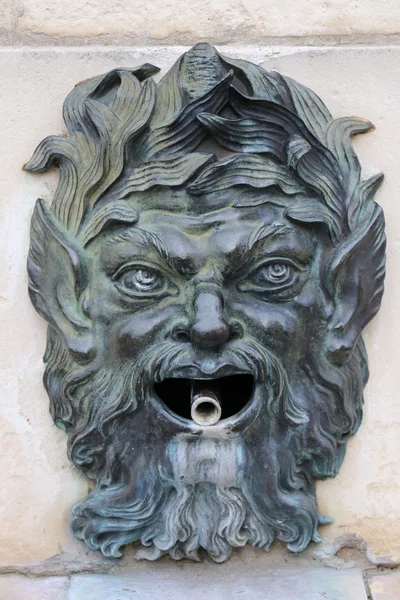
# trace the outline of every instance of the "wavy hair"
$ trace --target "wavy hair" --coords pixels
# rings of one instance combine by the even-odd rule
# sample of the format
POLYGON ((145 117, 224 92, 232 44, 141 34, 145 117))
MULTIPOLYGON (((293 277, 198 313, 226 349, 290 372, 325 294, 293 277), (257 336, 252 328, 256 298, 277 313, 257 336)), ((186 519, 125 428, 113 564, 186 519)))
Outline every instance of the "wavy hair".
POLYGON ((354 229, 363 221, 365 205, 371 201, 382 180, 381 173, 363 182, 359 162, 351 142, 351 136, 374 129, 369 121, 356 117, 334 119, 322 101, 309 89, 290 78, 245 61, 225 58, 208 44, 199 44, 183 55, 158 84, 151 77, 159 68, 148 64, 132 69, 118 69, 78 84, 65 100, 63 114, 68 134, 66 138, 51 136, 43 140, 25 167, 29 172, 42 172, 56 164, 60 169, 60 177, 51 208, 64 227, 85 241, 85 231, 94 218, 101 229, 101 222, 121 218, 125 198, 157 186, 186 186, 189 192, 196 195, 234 186, 246 185, 257 189, 276 186, 288 194, 306 193, 307 197, 288 212, 291 219, 307 222, 323 222, 335 243, 354 229), (232 154, 221 162, 214 154, 196 151, 210 134, 221 148, 232 154), (98 210, 108 204, 108 214, 99 215, 98 210))

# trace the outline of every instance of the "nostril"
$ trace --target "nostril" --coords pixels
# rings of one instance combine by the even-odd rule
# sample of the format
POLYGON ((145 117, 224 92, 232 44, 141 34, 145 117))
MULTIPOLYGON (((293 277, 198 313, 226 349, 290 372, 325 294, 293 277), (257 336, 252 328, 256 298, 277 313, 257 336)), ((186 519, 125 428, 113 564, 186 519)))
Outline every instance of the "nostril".
POLYGON ((237 340, 243 338, 244 334, 244 330, 242 325, 237 321, 233 321, 230 325, 230 340, 232 341, 237 340))
POLYGON ((179 342, 185 343, 190 342, 190 338, 189 335, 184 332, 180 332, 175 335, 175 340, 179 342))
POLYGON ((178 327, 173 330, 172 335, 173 340, 178 342, 185 343, 190 342, 191 340, 189 331, 186 328, 182 327, 178 327))

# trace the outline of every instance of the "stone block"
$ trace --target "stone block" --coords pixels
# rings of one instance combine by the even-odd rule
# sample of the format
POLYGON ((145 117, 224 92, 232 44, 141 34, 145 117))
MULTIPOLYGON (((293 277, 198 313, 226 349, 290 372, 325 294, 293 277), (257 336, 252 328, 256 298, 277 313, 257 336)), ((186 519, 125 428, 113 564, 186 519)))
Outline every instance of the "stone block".
POLYGON ((49 0, 21 0, 22 14, 18 22, 18 32, 23 33, 35 33, 58 37, 78 37, 91 38, 102 35, 118 35, 131 36, 133 44, 163 41, 188 42, 207 39, 216 43, 249 42, 267 37, 287 37, 331 35, 394 34, 399 32, 400 18, 400 6, 397 0, 388 0, 384 3, 379 0, 334 0, 336 2, 283 0, 279 3, 274 0, 223 0, 217 3, 210 0, 200 2, 181 0, 168 1, 164 0, 127 2, 123 0, 116 0, 111 4, 105 0, 63 0, 56 2, 49 0))
POLYGON ((1 600, 68 600, 69 579, 65 577, 52 577, 41 579, 31 579, 22 575, 5 575, 0 577, 0 596, 1 600))
POLYGON ((17 16, 18 7, 15 0, 2 0, 1 4, 0 17, 0 31, 10 32, 14 28, 17 16))
POLYGON ((324 569, 298 573, 294 575, 281 573, 274 576, 247 578, 243 577, 229 581, 200 579, 192 580, 141 578, 130 576, 95 576, 85 575, 72 577, 69 600, 130 600, 161 600, 165 598, 174 598, 174 600, 185 600, 189 597, 194 600, 270 600, 367 600, 361 572, 356 570, 342 572, 333 570, 324 569))
POLYGON ((399 600, 400 596, 400 571, 379 575, 373 576, 369 581, 371 596, 371 600, 399 600))

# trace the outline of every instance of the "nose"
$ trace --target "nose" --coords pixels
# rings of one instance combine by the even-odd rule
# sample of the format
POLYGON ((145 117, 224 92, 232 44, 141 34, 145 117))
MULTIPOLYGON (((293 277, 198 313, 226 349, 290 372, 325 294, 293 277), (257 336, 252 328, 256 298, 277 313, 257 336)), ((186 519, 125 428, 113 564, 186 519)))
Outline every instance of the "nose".
POLYGON ((223 317, 223 312, 224 306, 223 299, 217 291, 198 291, 195 296, 193 302, 193 309, 190 321, 184 332, 181 328, 180 334, 190 339, 195 344, 202 347, 211 347, 218 346, 228 341, 230 337, 230 329, 223 317))
POLYGON ((230 334, 229 328, 223 317, 223 300, 218 292, 202 291, 194 298, 194 310, 193 319, 189 331, 189 335, 193 343, 203 347, 210 347, 220 345, 228 341, 230 334))

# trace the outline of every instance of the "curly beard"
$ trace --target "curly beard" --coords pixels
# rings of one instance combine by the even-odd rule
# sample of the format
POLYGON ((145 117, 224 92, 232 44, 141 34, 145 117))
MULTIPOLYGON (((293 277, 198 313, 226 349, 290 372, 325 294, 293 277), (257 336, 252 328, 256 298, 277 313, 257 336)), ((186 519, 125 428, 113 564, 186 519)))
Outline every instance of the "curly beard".
POLYGON ((215 439, 174 432, 161 425, 149 399, 153 384, 181 354, 181 347, 169 342, 142 355, 135 365, 122 363, 117 374, 114 366, 79 366, 68 358, 61 341, 53 330, 48 340, 52 348, 45 378, 52 405, 53 419, 63 422, 70 431, 69 454, 75 465, 97 482, 96 488, 89 497, 73 509, 72 531, 90 547, 110 557, 121 556, 120 547, 133 542, 140 542, 137 558, 157 559, 166 553, 175 559, 186 558, 199 560, 199 549, 203 548, 214 561, 222 562, 228 558, 233 548, 249 544, 267 550, 275 539, 281 540, 293 551, 301 551, 312 541, 320 541, 317 526, 326 520, 318 515, 315 493, 315 480, 335 476, 343 459, 347 440, 358 428, 362 415, 362 392, 368 376, 365 349, 361 338, 348 364, 339 368, 319 356, 317 365, 311 361, 290 379, 278 360, 252 339, 237 343, 230 353, 236 365, 252 370, 262 395, 262 409, 251 426, 229 439, 215 439))

